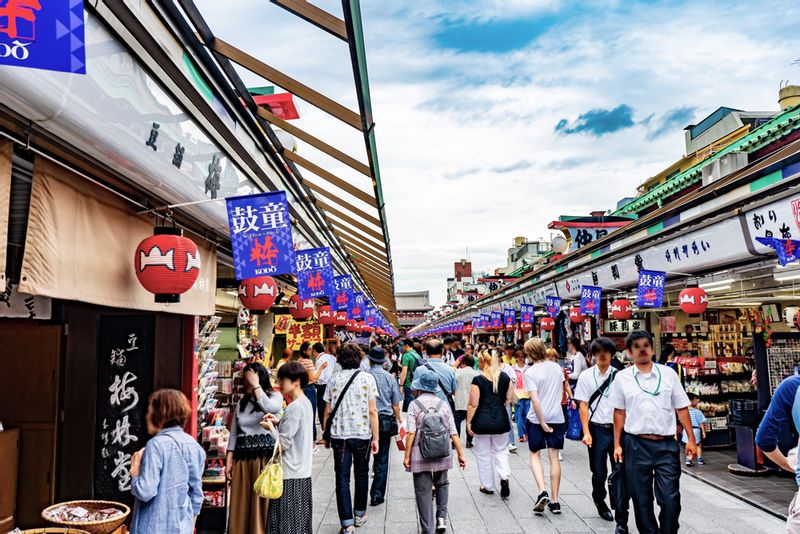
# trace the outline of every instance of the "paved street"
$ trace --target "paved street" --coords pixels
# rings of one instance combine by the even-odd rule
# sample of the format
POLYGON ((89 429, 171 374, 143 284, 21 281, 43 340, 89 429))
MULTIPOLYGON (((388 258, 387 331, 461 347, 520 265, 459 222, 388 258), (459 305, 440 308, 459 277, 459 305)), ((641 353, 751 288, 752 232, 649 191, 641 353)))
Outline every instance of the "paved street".
MULTIPOLYGON (((527 449, 520 447, 520 454, 511 454, 512 477, 511 496, 505 503, 497 496, 480 494, 473 449, 468 451, 468 466, 465 471, 451 470, 449 516, 450 532, 477 534, 533 533, 542 534, 585 533, 613 533, 613 525, 598 518, 590 497, 591 487, 586 453, 582 445, 569 441, 564 454, 561 503, 564 512, 559 516, 535 517, 531 509, 536 491, 529 469, 527 449)), ((783 532, 783 522, 772 516, 690 477, 684 476, 681 482, 682 501, 681 532, 696 534, 775 534, 783 532)), ((357 531, 363 533, 410 534, 418 531, 411 475, 403 471, 401 453, 394 449, 391 459, 387 504, 369 510, 369 523, 357 531)), ((315 531, 320 534, 333 534, 339 531, 334 489, 333 460, 329 451, 319 448, 314 461, 314 517, 315 531)), ((631 532, 636 532, 631 511, 631 532)))

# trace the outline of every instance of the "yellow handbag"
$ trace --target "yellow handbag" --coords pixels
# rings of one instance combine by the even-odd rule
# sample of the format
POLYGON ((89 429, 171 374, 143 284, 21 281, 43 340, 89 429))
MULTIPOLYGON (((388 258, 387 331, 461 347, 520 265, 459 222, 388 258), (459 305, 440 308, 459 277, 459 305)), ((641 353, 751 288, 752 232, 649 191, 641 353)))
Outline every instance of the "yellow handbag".
POLYGON ((281 450, 280 441, 278 438, 275 445, 272 457, 260 474, 254 484, 253 488, 256 494, 260 497, 268 499, 277 499, 282 496, 283 488, 283 474, 281 462, 281 450))

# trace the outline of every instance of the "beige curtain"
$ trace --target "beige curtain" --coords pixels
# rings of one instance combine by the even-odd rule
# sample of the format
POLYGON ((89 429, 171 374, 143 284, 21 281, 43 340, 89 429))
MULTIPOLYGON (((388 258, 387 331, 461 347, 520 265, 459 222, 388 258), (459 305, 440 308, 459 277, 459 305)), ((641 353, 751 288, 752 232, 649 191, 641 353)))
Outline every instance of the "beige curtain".
POLYGON ((6 140, 0 141, 0 291, 4 290, 6 286, 6 272, 7 235, 9 218, 11 183, 11 168, 12 164, 13 142, 6 140))
POLYGON ((176 304, 155 304, 153 296, 140 285, 135 275, 133 264, 135 250, 141 240, 153 234, 154 219, 136 215, 134 205, 43 158, 35 159, 27 235, 19 290, 26 293, 113 307, 196 315, 213 315, 216 286, 216 247, 188 234, 197 245, 201 259, 201 271, 195 286, 181 297, 181 302, 176 304))

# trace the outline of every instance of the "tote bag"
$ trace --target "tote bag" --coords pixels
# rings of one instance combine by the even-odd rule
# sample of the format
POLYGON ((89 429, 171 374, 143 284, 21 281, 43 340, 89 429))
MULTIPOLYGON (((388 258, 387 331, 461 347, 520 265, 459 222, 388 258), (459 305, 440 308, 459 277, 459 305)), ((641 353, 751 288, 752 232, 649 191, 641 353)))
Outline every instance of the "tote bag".
POLYGON ((267 499, 277 499, 282 496, 283 486, 283 475, 281 461, 281 451, 280 440, 276 440, 276 444, 271 458, 256 480, 253 487, 255 493, 260 497, 267 499))
POLYGON ((580 414, 578 408, 573 407, 572 402, 568 408, 567 417, 567 428, 565 436, 568 439, 577 441, 582 440, 583 434, 583 430, 582 423, 580 419, 580 414))

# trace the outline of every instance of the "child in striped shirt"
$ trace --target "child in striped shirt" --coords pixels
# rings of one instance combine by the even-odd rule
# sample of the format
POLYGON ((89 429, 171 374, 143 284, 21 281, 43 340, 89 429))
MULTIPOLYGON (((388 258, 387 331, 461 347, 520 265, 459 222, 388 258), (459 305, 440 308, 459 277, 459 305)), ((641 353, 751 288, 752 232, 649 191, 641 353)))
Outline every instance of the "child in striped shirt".
MULTIPOLYGON (((697 407, 699 403, 699 398, 696 394, 688 393, 688 397, 690 401, 689 414, 692 424, 692 429, 697 445, 697 462, 701 465, 705 464, 702 455, 702 443, 706 437, 706 424, 707 420, 705 416, 697 407)), ((686 429, 684 429, 682 436, 683 443, 687 443, 688 437, 686 429)), ((686 467, 693 467, 694 465, 691 459, 686 458, 686 467)))

